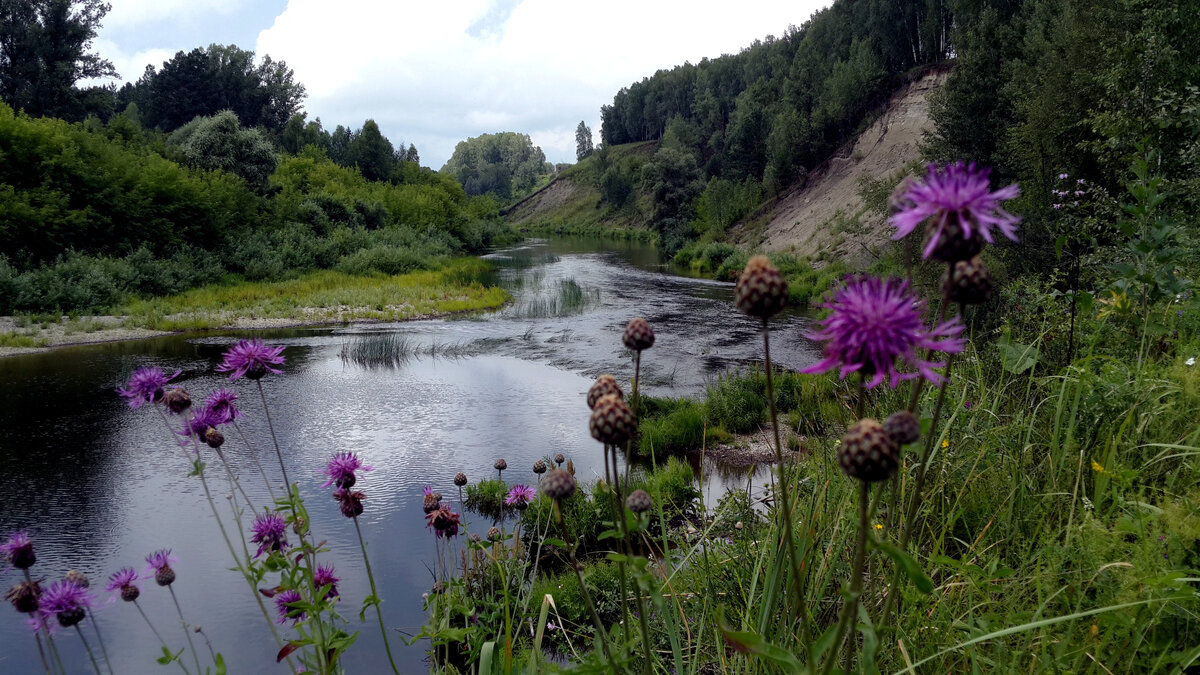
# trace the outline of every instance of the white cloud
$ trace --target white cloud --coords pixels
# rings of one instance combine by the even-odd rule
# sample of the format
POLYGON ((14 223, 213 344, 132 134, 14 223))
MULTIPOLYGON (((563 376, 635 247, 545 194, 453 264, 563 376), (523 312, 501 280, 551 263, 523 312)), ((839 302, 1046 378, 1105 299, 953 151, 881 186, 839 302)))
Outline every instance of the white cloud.
POLYGON ((224 15, 232 12, 239 7, 238 0, 115 0, 111 5, 111 9, 104 19, 104 27, 109 28, 117 28, 136 27, 140 25, 166 19, 177 21, 203 15, 220 14, 224 15))
POLYGON ((114 67, 121 77, 117 80, 109 79, 95 79, 81 82, 82 85, 95 84, 105 85, 114 83, 118 85, 123 82, 134 82, 140 78, 145 69, 146 65, 152 65, 158 68, 165 61, 173 57, 175 52, 167 49, 155 48, 140 50, 131 53, 125 51, 116 43, 106 39, 100 38, 95 40, 93 52, 99 54, 113 63, 114 67))
POLYGON ((790 24, 800 25, 828 1, 741 0, 736 7, 708 0, 684 3, 647 0, 614 0, 599 5, 553 0, 526 0, 512 9, 505 23, 480 31, 475 23, 504 15, 486 0, 445 3, 343 0, 332 7, 322 0, 291 0, 272 26, 259 34, 256 52, 285 60, 308 89, 307 111, 330 125, 340 123, 356 127, 366 118, 374 118, 389 137, 418 144, 424 163, 438 168, 449 157, 456 142, 478 134, 505 131, 529 132, 551 161, 574 161, 574 129, 581 118, 587 122, 599 142, 599 110, 623 86, 673 66, 737 51, 770 34, 781 35, 790 24))

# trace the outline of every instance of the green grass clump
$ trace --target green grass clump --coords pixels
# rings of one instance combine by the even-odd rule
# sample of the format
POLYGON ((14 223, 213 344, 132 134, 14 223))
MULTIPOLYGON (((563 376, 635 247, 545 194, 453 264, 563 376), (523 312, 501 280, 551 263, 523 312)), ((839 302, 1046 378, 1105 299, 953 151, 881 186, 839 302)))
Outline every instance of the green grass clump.
POLYGON ((465 486, 465 507, 481 515, 498 518, 501 514, 513 510, 503 502, 510 488, 506 483, 499 479, 485 479, 465 486))

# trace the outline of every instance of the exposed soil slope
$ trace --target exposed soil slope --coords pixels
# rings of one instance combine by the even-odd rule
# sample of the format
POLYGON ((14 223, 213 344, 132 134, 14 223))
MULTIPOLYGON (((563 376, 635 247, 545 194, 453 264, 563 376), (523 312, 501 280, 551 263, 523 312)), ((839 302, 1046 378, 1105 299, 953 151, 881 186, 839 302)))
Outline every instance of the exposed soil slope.
POLYGON ((878 119, 852 144, 848 144, 834 157, 810 174, 803 183, 764 208, 757 217, 735 229, 732 235, 738 244, 769 250, 793 250, 797 253, 810 256, 820 254, 856 261, 890 235, 883 216, 865 214, 858 188, 863 176, 877 180, 893 174, 920 159, 918 145, 925 130, 933 128, 929 113, 928 95, 945 83, 948 72, 936 69, 915 80, 896 93, 878 119))

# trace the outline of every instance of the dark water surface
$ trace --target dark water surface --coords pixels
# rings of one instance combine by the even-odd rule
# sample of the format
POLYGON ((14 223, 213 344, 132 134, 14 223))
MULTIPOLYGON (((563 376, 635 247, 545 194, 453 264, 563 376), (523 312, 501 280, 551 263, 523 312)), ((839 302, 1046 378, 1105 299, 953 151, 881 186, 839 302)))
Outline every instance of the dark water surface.
MULTIPOLYGON (((322 559, 336 566, 348 630, 362 632, 344 661, 348 673, 377 673, 387 669, 377 625, 358 621, 358 606, 369 591, 353 527, 324 488, 320 469, 336 450, 353 450, 375 467, 357 487, 368 494, 362 523, 389 626, 415 634, 425 620, 421 599, 433 580, 434 543, 420 509, 422 486, 429 484, 457 502, 452 476, 462 470, 471 481, 492 476, 494 459, 507 458, 506 481, 533 483, 532 462, 560 451, 574 460, 581 480, 602 476, 601 446, 588 435, 585 394, 596 374, 611 371, 622 383, 631 380, 634 366, 619 337, 631 317, 646 316, 658 339, 643 359, 643 387, 653 395, 696 395, 719 373, 761 357, 758 325, 733 309, 731 284, 681 277, 663 269, 653 248, 645 244, 563 239, 539 242, 494 254, 499 281, 513 292, 514 303, 499 312, 469 318, 250 333, 212 333, 60 349, 49 353, 0 359, 0 537, 24 528, 34 537, 38 559, 33 576, 57 579, 70 568, 88 574, 99 600, 95 611, 116 673, 164 673, 153 660, 160 647, 131 604, 108 602, 102 588, 109 574, 126 565, 142 569, 146 553, 169 547, 179 559, 174 590, 189 622, 200 625, 234 673, 287 672, 274 662, 276 645, 245 583, 235 571, 199 484, 151 406, 134 411, 112 390, 136 368, 148 365, 184 371, 178 380, 198 400, 217 387, 230 385, 240 393, 250 451, 230 428, 226 453, 257 507, 270 502, 253 460, 256 456, 276 483, 282 482, 256 388, 244 379, 232 384, 212 369, 234 340, 253 334, 286 346, 284 374, 262 380, 291 481, 298 482, 313 521, 311 530, 332 549, 322 559), (388 367, 355 360, 355 344, 382 338, 404 343, 409 357, 388 367)), ((35 645, 22 618, 7 606, 0 611, 0 673, 41 672, 35 645)), ((817 352, 799 333, 806 318, 790 314, 773 322, 772 353, 778 364, 795 368, 813 362, 817 352)), ((170 595, 149 581, 138 601, 172 647, 186 645, 170 595)), ((74 630, 56 638, 69 672, 92 672, 74 630)), ((392 644, 403 672, 424 672, 426 641, 407 647, 396 632, 392 644)), ((225 517, 227 485, 213 461, 207 475, 225 517)), ((721 471, 704 486, 711 501, 724 489, 721 471)), ((4 588, 18 581, 18 573, 0 570, 4 588)), ((467 516, 475 527, 491 525, 479 516, 467 516)))

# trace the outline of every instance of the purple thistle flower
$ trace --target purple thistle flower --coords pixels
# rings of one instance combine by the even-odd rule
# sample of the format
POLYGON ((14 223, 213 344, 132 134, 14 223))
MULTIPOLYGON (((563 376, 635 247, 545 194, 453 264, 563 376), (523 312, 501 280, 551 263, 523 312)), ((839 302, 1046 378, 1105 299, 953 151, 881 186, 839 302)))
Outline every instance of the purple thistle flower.
POLYGON ((334 570, 332 566, 327 566, 323 564, 318 564, 317 569, 314 574, 314 584, 318 589, 325 586, 331 586, 325 597, 327 599, 332 599, 340 596, 336 585, 340 579, 334 575, 334 570))
POLYGON ((323 472, 329 478, 320 487, 327 487, 335 484, 341 488, 348 488, 353 486, 357 481, 356 471, 360 470, 364 472, 371 471, 375 467, 364 465, 354 452, 342 451, 334 455, 329 461, 323 472))
POLYGON ((1020 189, 1016 184, 989 193, 989 168, 977 169, 974 163, 968 165, 958 162, 939 170, 935 164, 929 163, 924 181, 913 181, 897 200, 899 211, 891 217, 891 223, 898 228, 894 239, 904 238, 930 217, 935 218, 932 233, 922 255, 927 259, 935 249, 948 227, 960 227, 965 239, 970 239, 976 229, 985 241, 993 243, 991 228, 996 227, 1009 239, 1016 241, 1016 225, 1021 218, 1009 214, 1000 207, 1000 202, 1017 197, 1020 189))
POLYGON ((17 569, 28 569, 37 561, 33 548, 32 541, 25 531, 17 531, 11 535, 7 541, 0 545, 0 553, 7 562, 17 569))
POLYGON ((289 546, 286 537, 286 522, 282 515, 276 512, 271 512, 257 516, 251 528, 253 533, 251 543, 258 543, 259 547, 254 557, 259 557, 265 552, 281 551, 289 546))
POLYGON ((165 568, 170 566, 170 563, 178 562, 178 558, 171 554, 171 549, 161 549, 151 554, 146 557, 147 567, 145 573, 155 573, 165 568))
POLYGON ((179 435, 187 437, 194 434, 198 439, 203 440, 206 432, 210 428, 215 428, 220 424, 224 423, 220 414, 207 405, 194 410, 192 417, 181 431, 177 432, 179 435))
POLYGON ((221 424, 225 424, 231 422, 242 415, 235 405, 238 396, 233 390, 222 388, 214 391, 208 396, 205 402, 205 408, 210 409, 219 419, 221 424))
POLYGON ((42 593, 39 599, 39 611, 46 617, 54 616, 63 627, 69 627, 79 623, 84 617, 87 609, 91 604, 90 594, 85 587, 72 580, 66 579, 53 582, 49 588, 42 593))
POLYGON ((306 618, 306 613, 300 609, 289 607, 289 604, 294 603, 301 602, 302 598, 299 592, 295 590, 285 590, 275 595, 274 599, 276 604, 279 615, 278 623, 282 624, 291 618, 294 626, 306 618))
POLYGON ((139 575, 132 567, 125 567, 109 576, 109 582, 105 588, 106 591, 119 593, 122 599, 126 601, 135 601, 140 594, 140 589, 135 583, 138 579, 139 575))
POLYGON ((873 388, 888 378, 893 389, 902 381, 921 376, 937 386, 944 380, 934 369, 945 365, 924 360, 917 355, 917 349, 927 349, 950 353, 961 352, 964 341, 957 336, 964 330, 957 317, 930 330, 924 326, 922 318, 923 302, 909 295, 907 281, 862 277, 850 279, 831 301, 822 305, 830 310, 830 314, 820 322, 820 330, 805 334, 811 339, 825 341, 824 359, 799 372, 808 373, 822 373, 837 367, 843 380, 849 373, 857 372, 870 377, 865 386, 873 388), (896 369, 897 358, 917 371, 902 373, 896 369))
POLYGON ((530 503, 536 495, 535 491, 531 487, 521 484, 517 484, 512 487, 505 498, 505 505, 522 507, 530 503))
POLYGON ((458 535, 458 528, 460 520, 460 514, 451 511, 448 505, 443 503, 436 509, 426 514, 427 523, 427 527, 432 527, 435 531, 437 538, 452 537, 458 535))
POLYGON ((271 366, 283 364, 285 360, 281 355, 284 347, 280 346, 267 346, 260 340, 256 338, 249 340, 241 340, 223 354, 223 362, 215 368, 217 372, 231 372, 229 379, 234 380, 245 376, 256 381, 268 373, 280 374, 283 372, 271 366))
POLYGON ((146 403, 152 403, 162 398, 163 394, 163 387, 183 371, 178 370, 168 377, 159 367, 143 367, 134 371, 125 387, 116 387, 117 393, 123 397, 130 399, 129 404, 130 409, 137 409, 146 403))

